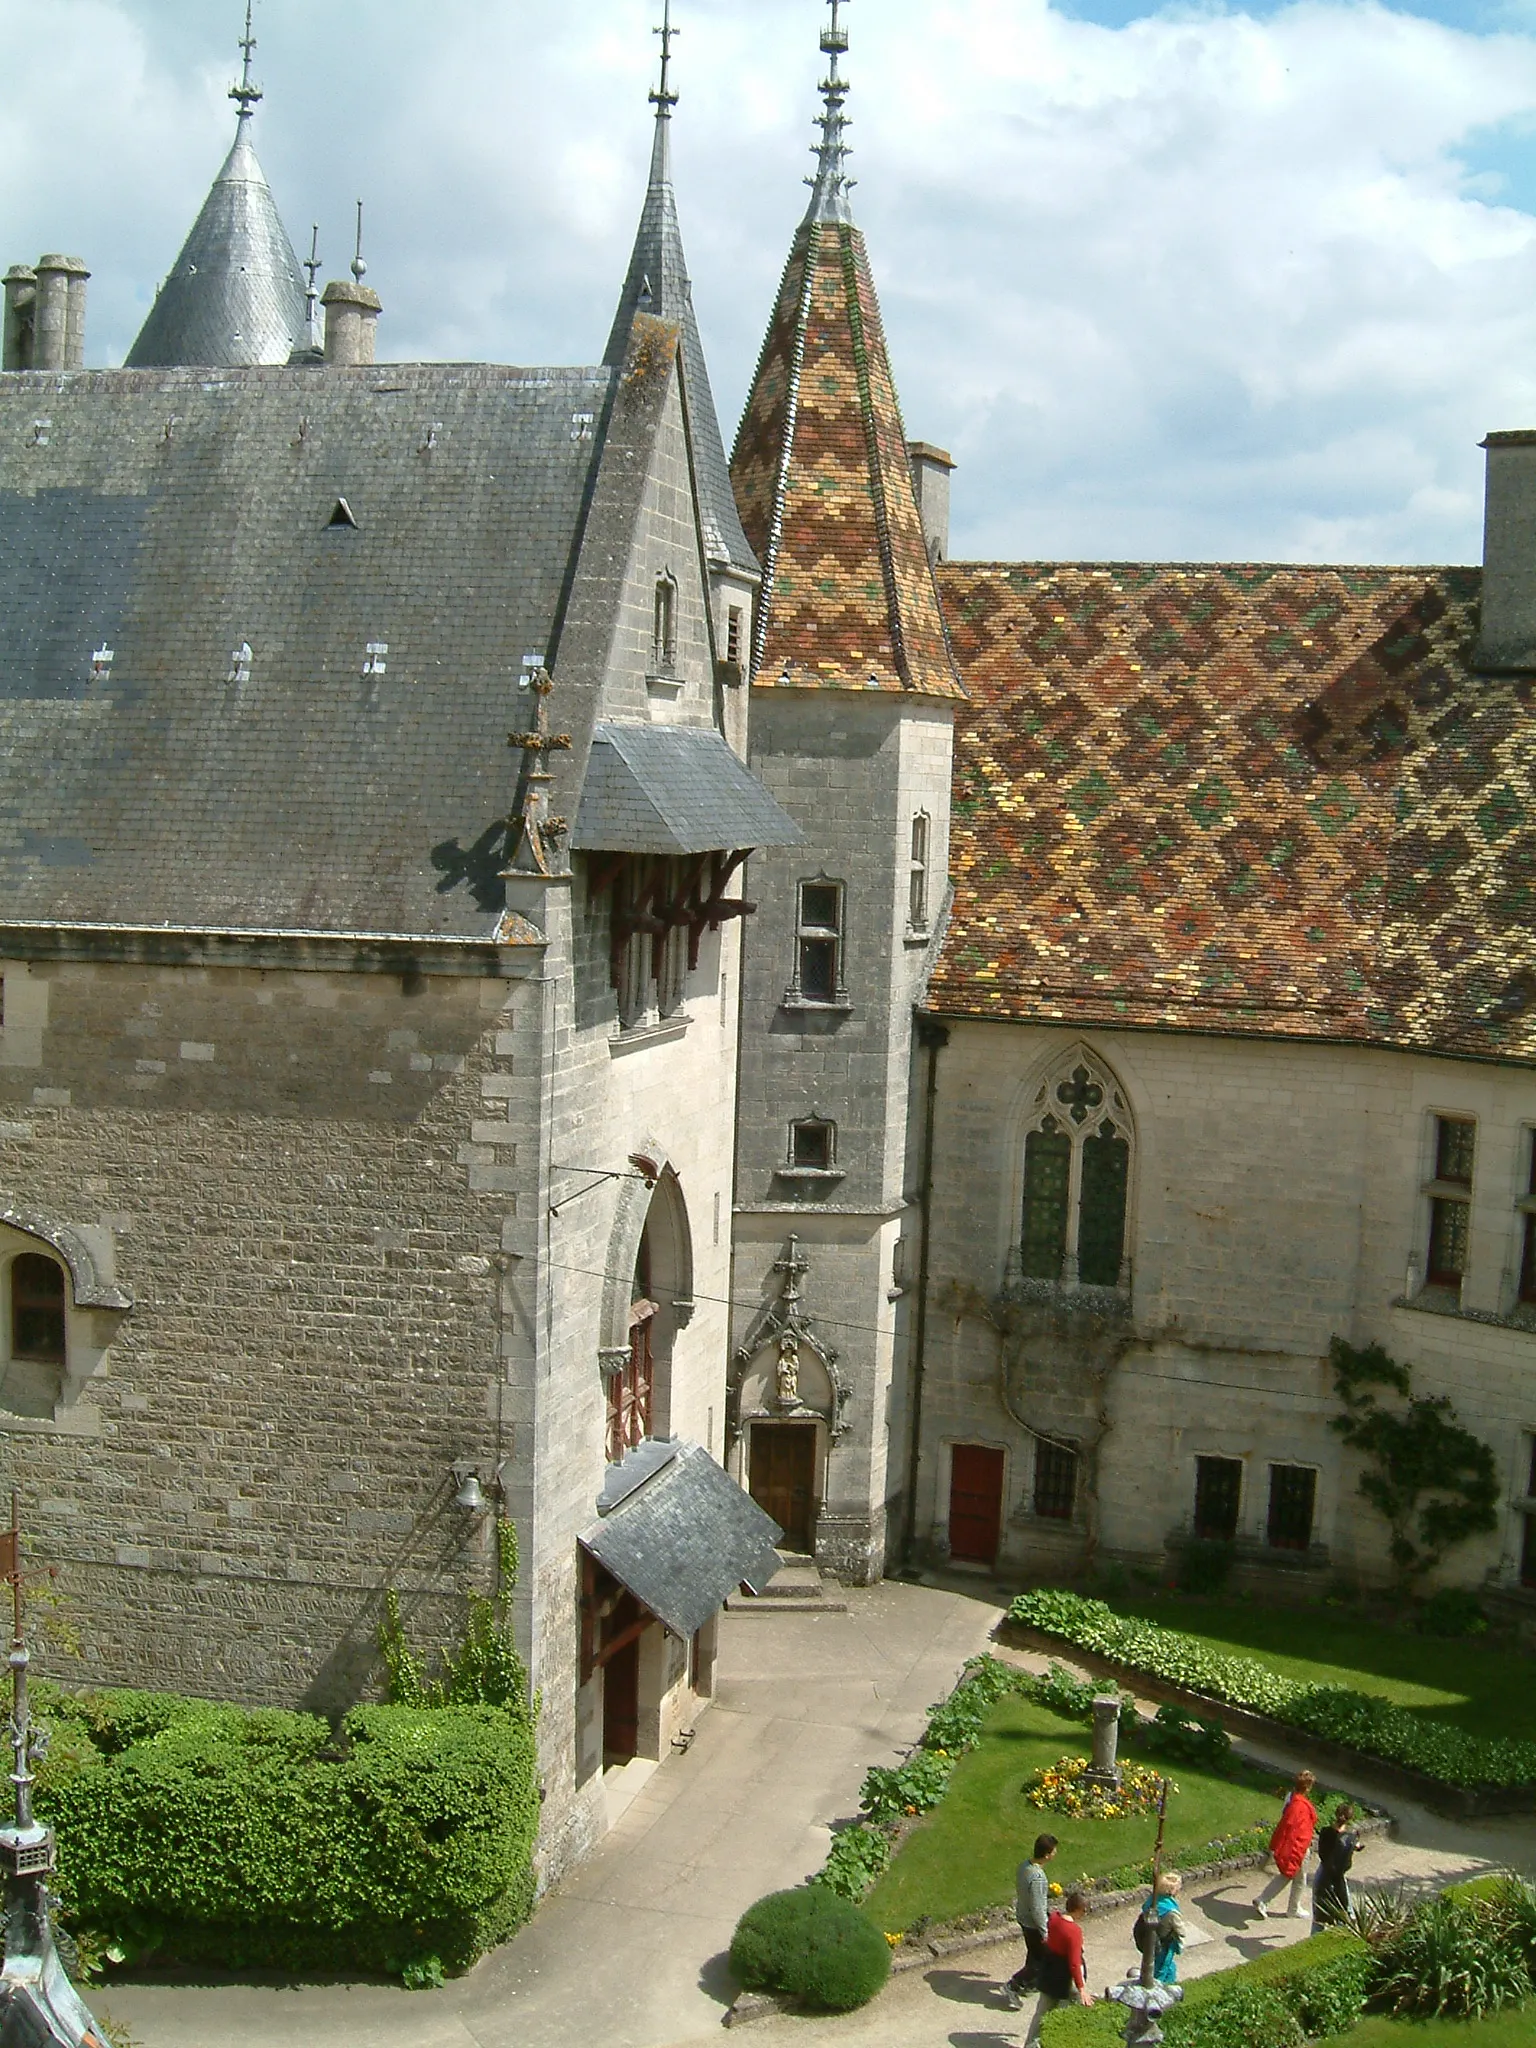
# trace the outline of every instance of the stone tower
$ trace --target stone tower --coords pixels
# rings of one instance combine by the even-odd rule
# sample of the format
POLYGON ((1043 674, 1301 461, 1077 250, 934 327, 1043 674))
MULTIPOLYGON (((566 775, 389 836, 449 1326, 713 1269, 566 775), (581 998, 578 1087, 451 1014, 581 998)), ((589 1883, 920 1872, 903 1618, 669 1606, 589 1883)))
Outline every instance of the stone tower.
POLYGON ((739 1319, 733 1370, 734 1458, 743 1481, 789 1533, 841 1576, 872 1581, 885 1567, 887 1514, 902 1486, 899 1322, 909 1211, 906 1137, 914 1010, 945 903, 953 708, 963 693, 948 646, 868 255, 850 208, 840 0, 832 0, 820 143, 810 205, 796 234, 731 463, 737 504, 764 573, 753 651, 750 764, 806 833, 806 846, 753 859, 749 889, 760 910, 745 940, 734 1284, 739 1319))

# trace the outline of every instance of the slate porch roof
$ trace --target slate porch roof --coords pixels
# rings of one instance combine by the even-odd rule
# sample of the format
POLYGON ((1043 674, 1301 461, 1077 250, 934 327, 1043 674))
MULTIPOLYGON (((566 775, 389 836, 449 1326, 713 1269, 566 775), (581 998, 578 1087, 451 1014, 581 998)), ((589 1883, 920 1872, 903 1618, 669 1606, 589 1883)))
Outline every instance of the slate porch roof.
POLYGON ((595 728, 571 850, 680 855, 802 844, 804 834, 714 728, 599 723, 595 728))
POLYGON ((1373 1043, 1503 1059, 1536 1060, 1536 678, 1490 678, 1470 670, 1481 575, 1477 570, 1204 565, 945 564, 939 577, 969 701, 957 718, 952 850, 956 905, 929 996, 938 1013, 1034 1022, 1165 1027, 1373 1043))
POLYGON ((863 235, 847 219, 823 219, 815 206, 795 238, 732 458, 731 473, 744 529, 765 570, 755 649, 754 686, 868 689, 957 697, 962 693, 950 654, 910 472, 903 424, 863 235))
POLYGON ((505 847, 518 770, 507 737, 525 718, 517 690, 526 657, 554 660, 556 635, 618 371, 391 364, 363 370, 132 371, 0 378, 0 892, 13 921, 492 938, 503 920, 505 847), (343 499, 357 524, 330 523, 343 499))

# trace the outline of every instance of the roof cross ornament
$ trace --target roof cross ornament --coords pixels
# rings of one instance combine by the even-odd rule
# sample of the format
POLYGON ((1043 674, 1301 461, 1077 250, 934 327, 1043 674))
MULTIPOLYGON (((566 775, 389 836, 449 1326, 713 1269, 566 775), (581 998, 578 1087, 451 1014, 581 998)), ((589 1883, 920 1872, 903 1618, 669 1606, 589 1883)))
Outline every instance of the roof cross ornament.
POLYGON ((264 96, 261 88, 254 83, 252 75, 252 62, 257 43, 253 30, 253 14, 254 0, 247 0, 245 33, 239 44, 244 54, 241 82, 230 89, 229 97, 237 103, 239 108, 239 120, 243 122, 251 118, 255 108, 264 96))
POLYGON ((664 0, 664 23, 652 31, 662 40, 662 50, 659 88, 649 94, 650 101, 658 110, 658 120, 670 119, 671 110, 678 104, 679 95, 670 88, 670 72, 673 39, 680 33, 671 23, 671 0, 664 0))
POLYGON ((829 59, 828 74, 819 87, 825 106, 819 121, 822 139, 813 152, 819 161, 815 176, 806 180, 814 193, 809 217, 819 220, 851 221, 847 195, 856 181, 847 176, 847 161, 852 152, 845 140, 850 123, 844 108, 850 84, 842 75, 838 64, 849 48, 849 34, 840 17, 840 10, 850 0, 829 0, 830 19, 820 38, 820 47, 829 59))
POLYGON ((550 789, 554 780, 547 767, 550 752, 571 750, 572 736, 549 731, 548 698, 554 686, 541 657, 525 657, 522 685, 533 693, 536 708, 533 729, 509 734, 509 746, 523 750, 525 766, 520 781, 518 807, 508 822, 513 834, 511 858, 503 879, 525 876, 551 876, 569 872, 569 861, 563 860, 556 843, 567 832, 567 820, 550 814, 550 789))

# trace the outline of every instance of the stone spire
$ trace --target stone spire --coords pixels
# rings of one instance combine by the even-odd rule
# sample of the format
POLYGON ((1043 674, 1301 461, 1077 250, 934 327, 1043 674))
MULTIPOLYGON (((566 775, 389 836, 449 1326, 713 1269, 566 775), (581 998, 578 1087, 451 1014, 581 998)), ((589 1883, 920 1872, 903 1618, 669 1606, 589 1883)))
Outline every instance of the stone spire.
POLYGON ((236 139, 184 246, 126 360, 128 367, 196 366, 229 367, 286 363, 306 342, 305 293, 299 265, 249 137, 255 109, 264 95, 251 76, 256 42, 252 26, 252 0, 248 0, 241 79, 229 92, 238 107, 236 139))
POLYGON ((731 475, 744 529, 763 564, 764 582, 756 620, 754 679, 757 685, 907 691, 943 697, 964 696, 948 643, 909 465, 906 439, 864 239, 850 216, 845 103, 848 87, 838 67, 849 41, 839 13, 848 0, 831 0, 832 18, 820 45, 830 58, 811 204, 796 234, 732 458, 731 475))
POLYGON ((649 96, 656 110, 650 175, 630 264, 604 357, 605 365, 622 365, 634 316, 640 311, 680 327, 686 408, 700 495, 706 552, 711 562, 755 576, 759 565, 744 535, 732 492, 722 436, 694 310, 672 181, 670 120, 679 99, 671 84, 672 42, 679 32, 670 21, 671 0, 666 0, 663 26, 655 32, 663 39, 660 84, 649 96))

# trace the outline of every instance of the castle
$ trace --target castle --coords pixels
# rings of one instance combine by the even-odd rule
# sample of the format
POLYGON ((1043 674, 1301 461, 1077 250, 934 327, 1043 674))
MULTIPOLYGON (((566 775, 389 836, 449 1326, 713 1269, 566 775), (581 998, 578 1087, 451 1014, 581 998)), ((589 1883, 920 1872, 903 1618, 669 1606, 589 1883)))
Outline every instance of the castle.
POLYGON ((518 1628, 540 1693, 546 1877, 602 1831, 604 1767, 666 1750, 711 1693, 721 1604, 773 1576, 776 1542, 860 1582, 905 1563, 1038 1577, 1220 1544, 1242 1583, 1300 1594, 1389 1571, 1387 1527, 1359 1497, 1327 1354, 1379 1342, 1492 1450, 1498 1523, 1444 1566, 1519 1618, 1536 1612, 1536 936, 1534 434, 1492 435, 1483 569, 951 562, 948 457, 907 437, 846 165, 847 29, 833 0, 816 170, 730 460, 714 407, 672 188, 669 42, 638 237, 602 362, 555 370, 376 361, 381 300, 363 278, 308 285, 255 154, 249 30, 233 147, 123 369, 86 369, 86 264, 59 256, 8 272, 0 398, 0 1426, 102 1678, 335 1709, 371 1683, 385 1588, 427 1640, 451 1632, 465 1591, 492 1583, 499 1516, 519 1534, 518 1628))

